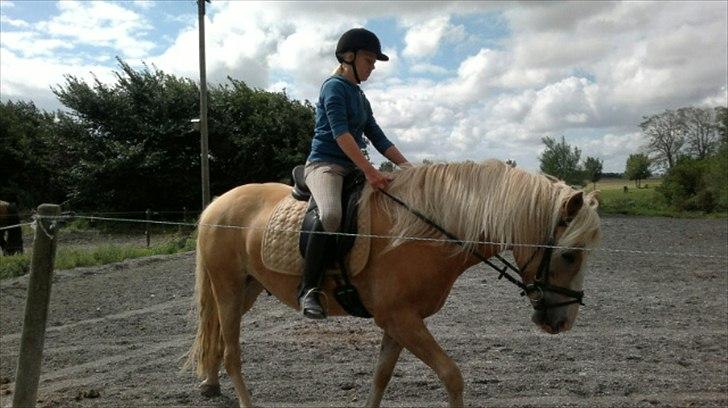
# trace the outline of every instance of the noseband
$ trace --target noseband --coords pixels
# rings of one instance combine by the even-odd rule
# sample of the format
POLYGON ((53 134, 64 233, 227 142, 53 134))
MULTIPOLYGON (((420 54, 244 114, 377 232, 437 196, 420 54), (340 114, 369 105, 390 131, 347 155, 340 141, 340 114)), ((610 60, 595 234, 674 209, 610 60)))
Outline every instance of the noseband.
MULTIPOLYGON (((532 305, 535 310, 542 311, 553 308, 569 305, 575 303, 583 305, 583 291, 577 291, 563 287, 549 284, 550 266, 550 262, 553 254, 554 238, 550 238, 547 243, 533 283, 524 285, 522 295, 528 294, 532 305), (568 297, 572 298, 572 300, 556 303, 547 303, 544 294, 545 291, 556 293, 568 297)), ((536 249, 522 269, 525 270, 540 250, 536 249)), ((520 274, 519 270, 508 263, 503 263, 509 268, 520 274)), ((559 224, 564 226, 568 225, 564 220, 559 224)))
MULTIPOLYGON (((534 281, 528 284, 523 283, 509 273, 509 269, 523 277, 522 271, 526 269, 539 251, 538 247, 531 255, 522 270, 509 262, 498 254, 493 255, 504 265, 500 267, 494 264, 477 250, 472 251, 474 256, 491 267, 499 273, 498 279, 504 278, 521 289, 521 296, 528 295, 532 306, 537 311, 543 311, 576 303, 583 305, 583 291, 576 291, 569 288, 549 284, 550 268, 550 263, 554 249, 555 237, 551 236, 546 245, 534 281), (567 301, 555 303, 546 303, 544 292, 553 292, 573 299, 567 301)), ((379 191, 408 210, 423 221, 443 234, 449 239, 460 246, 465 246, 465 242, 435 223, 424 215, 381 188, 379 191)), ((559 221, 559 226, 568 226, 568 220, 559 221)))

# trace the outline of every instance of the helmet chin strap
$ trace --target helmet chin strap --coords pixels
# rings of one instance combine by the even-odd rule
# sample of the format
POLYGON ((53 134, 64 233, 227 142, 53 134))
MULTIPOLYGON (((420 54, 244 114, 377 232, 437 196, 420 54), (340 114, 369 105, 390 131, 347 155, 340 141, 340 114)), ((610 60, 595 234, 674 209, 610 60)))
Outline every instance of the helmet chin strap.
POLYGON ((350 62, 344 61, 346 64, 351 66, 353 70, 354 76, 357 84, 361 84, 361 81, 358 75, 358 74, 355 63, 356 59, 356 53, 354 53, 354 59, 350 62))

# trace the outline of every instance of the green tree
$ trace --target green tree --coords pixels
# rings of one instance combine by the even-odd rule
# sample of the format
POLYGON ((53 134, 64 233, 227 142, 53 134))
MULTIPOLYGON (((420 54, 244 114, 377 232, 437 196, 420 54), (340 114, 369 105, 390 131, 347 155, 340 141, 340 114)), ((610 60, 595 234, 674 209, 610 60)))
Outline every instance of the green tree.
POLYGON ((566 143, 565 139, 562 135, 560 143, 554 139, 549 137, 545 137, 541 140, 546 146, 545 151, 539 156, 540 164, 540 168, 543 173, 556 177, 570 184, 582 184, 583 180, 583 174, 579 164, 581 152, 577 147, 573 147, 566 143))
MULTIPOLYGON (((89 83, 68 75, 65 82, 53 89, 59 100, 72 111, 71 119, 81 126, 83 132, 64 130, 69 148, 78 158, 68 171, 69 198, 75 208, 86 208, 124 210, 200 208, 200 163, 199 134, 190 127, 190 120, 199 116, 199 88, 193 81, 167 74, 160 70, 145 66, 138 70, 119 59, 120 70, 115 73, 116 83, 104 84, 97 80, 89 83)), ((242 183, 286 180, 292 167, 305 161, 313 131, 313 108, 309 103, 290 100, 284 92, 268 92, 249 88, 244 82, 228 78, 228 83, 209 87, 209 144, 211 189, 212 195, 218 195, 242 183)))
POLYGON ((677 111, 685 131, 685 138, 687 146, 687 150, 694 158, 703 159, 715 151, 719 140, 719 136, 716 127, 715 110, 710 108, 687 107, 682 108, 677 111))
POLYGON ((393 172, 395 169, 395 164, 389 161, 384 161, 386 162, 381 163, 379 167, 379 171, 388 172, 393 172))
POLYGON ((242 81, 228 78, 228 83, 213 87, 210 92, 210 110, 211 188, 212 194, 220 194, 238 185, 253 182, 286 181, 290 176, 290 171, 295 165, 304 163, 309 151, 314 125, 313 107, 308 101, 302 102, 292 100, 283 92, 268 92, 250 88, 242 81))
POLYGON ((67 117, 62 113, 53 114, 40 110, 32 102, 8 101, 0 104, 0 199, 14 202, 22 209, 34 208, 44 202, 62 203, 65 199, 64 189, 65 185, 61 172, 71 155, 64 147, 63 140, 57 134, 58 122, 66 123, 67 117))
POLYGON ((651 176, 650 165, 650 160, 646 154, 639 153, 641 154, 632 154, 627 158, 626 167, 624 175, 628 180, 634 180, 636 188, 640 188, 641 184, 641 180, 647 179, 651 176))
POLYGON ((121 71, 115 72, 116 84, 106 84, 96 80, 89 84, 74 76, 66 76, 66 82, 52 89, 62 103, 72 110, 73 117, 86 131, 82 133, 67 137, 75 146, 80 158, 69 171, 69 197, 75 208, 92 208, 122 210, 162 209, 188 207, 192 209, 199 194, 199 143, 189 124, 190 119, 198 115, 198 88, 191 80, 181 79, 147 67, 137 71, 119 59, 121 71))
POLYGON ((600 180, 602 176, 603 164, 602 160, 594 157, 587 157, 584 162, 584 172, 590 182, 594 183, 594 190, 596 190, 596 182, 600 180))
POLYGON ((716 154, 709 158, 705 178, 706 190, 710 193, 715 202, 716 209, 724 211, 728 210, 728 139, 721 144, 716 154))
POLYGON ((684 122, 678 113, 672 110, 667 110, 662 113, 644 117, 640 126, 644 135, 647 137, 648 141, 646 148, 651 157, 653 164, 669 169, 674 165, 680 156, 680 152, 685 142, 685 136, 686 130, 684 122))
POLYGON ((721 145, 722 144, 728 144, 728 107, 715 107, 715 126, 719 135, 721 145))

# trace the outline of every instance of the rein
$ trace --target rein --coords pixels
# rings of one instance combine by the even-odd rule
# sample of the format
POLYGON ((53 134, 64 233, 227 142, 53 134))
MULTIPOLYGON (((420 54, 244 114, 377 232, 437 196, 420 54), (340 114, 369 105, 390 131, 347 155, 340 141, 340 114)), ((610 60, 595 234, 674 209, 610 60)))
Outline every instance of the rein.
MULTIPOLYGON (((567 288, 552 285, 548 283, 549 267, 553 251, 554 238, 550 238, 548 242, 540 263, 534 283, 525 284, 512 276, 508 270, 510 269, 518 275, 522 276, 521 270, 509 262, 498 254, 493 255, 504 265, 499 267, 493 263, 476 249, 472 250, 472 255, 498 272, 498 279, 505 278, 522 290, 521 297, 536 292, 535 298, 529 297, 533 308, 538 311, 542 311, 575 303, 583 305, 583 291, 577 291, 567 288), (556 303, 546 303, 543 291, 549 291, 572 298, 573 300, 556 303)), ((464 247, 466 243, 456 236, 437 224, 426 216, 383 189, 378 189, 386 196, 405 208, 424 222, 438 231, 459 246, 464 247)), ((524 271, 540 250, 536 248, 523 268, 524 271)), ((560 225, 568 225, 565 221, 561 220, 560 225)))

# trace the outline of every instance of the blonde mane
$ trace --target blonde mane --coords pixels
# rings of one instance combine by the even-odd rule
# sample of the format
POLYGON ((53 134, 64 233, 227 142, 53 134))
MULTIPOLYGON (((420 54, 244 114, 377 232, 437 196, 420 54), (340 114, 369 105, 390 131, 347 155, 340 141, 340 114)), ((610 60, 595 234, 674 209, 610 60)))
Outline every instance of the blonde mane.
MULTIPOLYGON (((503 249, 514 244, 542 244, 551 236, 559 221, 562 207, 566 200, 578 192, 562 182, 539 175, 531 174, 519 168, 513 168, 500 161, 490 160, 483 162, 442 163, 412 167, 397 172, 387 191, 400 199, 464 241, 470 242, 464 249, 468 251, 472 250, 475 242, 486 240, 500 243, 503 249)), ((382 194, 373 194, 373 190, 367 187, 362 196, 361 206, 376 205, 392 219, 391 235, 401 237, 418 237, 443 238, 442 234, 418 219, 408 210, 382 194)), ((561 246, 593 247, 598 243, 600 236, 599 218, 596 211, 598 203, 594 193, 584 196, 584 204, 557 243, 561 246)), ((405 240, 400 238, 391 243, 395 247, 405 240)))

